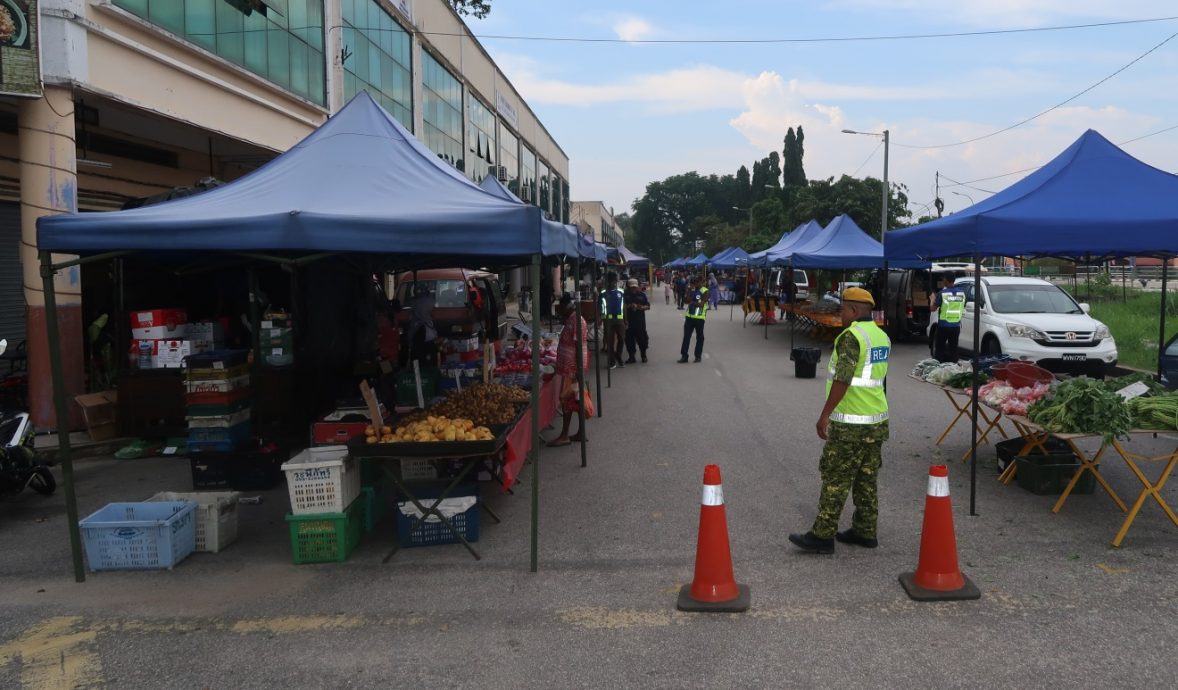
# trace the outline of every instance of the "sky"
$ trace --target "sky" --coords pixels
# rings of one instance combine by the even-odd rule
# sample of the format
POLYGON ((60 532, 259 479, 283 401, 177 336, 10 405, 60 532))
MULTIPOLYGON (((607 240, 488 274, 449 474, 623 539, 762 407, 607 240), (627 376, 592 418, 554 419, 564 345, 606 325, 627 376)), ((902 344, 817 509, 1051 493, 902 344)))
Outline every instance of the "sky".
MULTIPOLYGON (((801 125, 805 132, 805 167, 808 178, 882 176, 884 162, 880 137, 843 134, 841 129, 890 133, 889 180, 906 185, 913 218, 931 213, 938 170, 946 213, 959 210, 1016 182, 1028 173, 1007 174, 1046 163, 1089 128, 1119 144, 1178 124, 1178 4, 1170 0, 737 0, 722 2, 648 1, 494 0, 487 19, 467 18, 468 25, 569 157, 572 200, 601 200, 621 214, 643 195, 647 184, 679 173, 730 174, 782 148, 787 127, 801 125), (1166 21, 1078 29, 920 39, 786 43, 638 43, 642 40, 693 41, 870 37, 1052 27, 1176 16, 1166 21), (994 133, 1068 100, 1121 69, 1121 73, 1031 122, 965 145, 943 146, 994 133), (494 36, 618 39, 613 42, 519 40, 494 36)), ((1123 146, 1129 153, 1157 167, 1178 172, 1178 127, 1123 146)))

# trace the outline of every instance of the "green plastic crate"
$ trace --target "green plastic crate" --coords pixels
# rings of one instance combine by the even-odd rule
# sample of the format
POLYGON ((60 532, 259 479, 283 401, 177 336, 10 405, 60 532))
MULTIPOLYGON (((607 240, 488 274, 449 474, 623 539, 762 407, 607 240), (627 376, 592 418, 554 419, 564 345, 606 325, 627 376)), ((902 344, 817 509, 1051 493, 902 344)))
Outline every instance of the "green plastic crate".
POLYGON ((360 542, 364 528, 364 497, 362 496, 352 502, 343 513, 333 513, 286 516, 290 531, 292 559, 295 564, 345 561, 352 551, 360 542))
POLYGON ((360 500, 364 502, 364 526, 366 534, 374 531, 377 525, 387 514, 391 501, 389 490, 382 482, 372 486, 362 486, 360 500))
MULTIPOLYGON (((1057 495, 1062 493, 1081 465, 1070 452, 1066 455, 1032 455, 1016 457, 1018 468, 1016 479, 1018 486, 1036 495, 1057 495)), ((1095 476, 1089 470, 1081 476, 1073 490, 1073 494, 1091 494, 1095 486, 1095 476)))

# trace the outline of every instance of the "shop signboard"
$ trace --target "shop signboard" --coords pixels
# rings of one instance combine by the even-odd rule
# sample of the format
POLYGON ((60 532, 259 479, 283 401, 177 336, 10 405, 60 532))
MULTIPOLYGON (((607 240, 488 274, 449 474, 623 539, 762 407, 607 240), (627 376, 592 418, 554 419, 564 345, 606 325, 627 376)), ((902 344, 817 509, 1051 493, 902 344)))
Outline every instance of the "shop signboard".
POLYGON ((40 96, 42 92, 40 61, 38 0, 0 0, 0 95, 40 96))
POLYGON ((519 130, 519 124, 517 111, 511 101, 499 91, 496 91, 496 107, 497 111, 511 127, 517 131, 519 130))

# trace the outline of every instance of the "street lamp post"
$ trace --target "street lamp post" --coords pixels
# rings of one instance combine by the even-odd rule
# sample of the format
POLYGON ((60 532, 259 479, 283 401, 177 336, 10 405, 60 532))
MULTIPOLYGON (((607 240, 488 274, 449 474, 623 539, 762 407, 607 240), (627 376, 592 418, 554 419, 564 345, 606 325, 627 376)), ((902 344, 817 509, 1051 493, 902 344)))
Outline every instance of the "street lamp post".
POLYGON ((736 206, 732 206, 731 209, 739 211, 747 211, 749 215, 748 226, 748 233, 746 236, 746 242, 751 235, 752 229, 752 208, 745 209, 736 206))
POLYGON ((956 190, 951 190, 951 193, 965 198, 969 201, 971 206, 975 203, 970 195, 955 191, 956 190))
MULTIPOLYGON (((857 131, 843 128, 842 133, 872 136, 882 136, 884 153, 882 191, 881 234, 881 245, 886 247, 886 236, 888 221, 889 190, 888 183, 889 154, 890 132, 886 128, 882 133, 857 131)), ((885 327, 887 324, 887 308, 890 304, 890 287, 889 264, 885 252, 883 263, 884 285, 884 305, 885 327)))

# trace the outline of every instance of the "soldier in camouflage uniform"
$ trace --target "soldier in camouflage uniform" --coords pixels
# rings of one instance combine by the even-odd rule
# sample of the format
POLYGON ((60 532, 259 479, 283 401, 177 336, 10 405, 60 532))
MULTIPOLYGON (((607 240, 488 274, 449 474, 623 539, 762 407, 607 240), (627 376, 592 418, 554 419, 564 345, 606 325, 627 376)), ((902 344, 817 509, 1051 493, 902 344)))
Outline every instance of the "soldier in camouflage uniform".
POLYGON ((804 550, 817 553, 833 553, 835 540, 868 548, 876 548, 878 508, 877 478, 882 462, 882 445, 889 435, 887 404, 883 384, 890 352, 890 341, 872 319, 873 298, 866 290, 851 287, 843 294, 842 317, 846 328, 835 341, 835 351, 831 361, 827 400, 817 424, 817 435, 826 441, 820 460, 822 485, 817 516, 811 530, 804 534, 790 534, 789 540, 804 550), (851 529, 838 533, 838 523, 848 494, 852 495, 855 507, 851 529))

